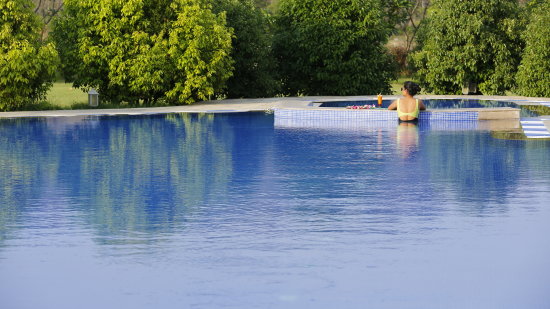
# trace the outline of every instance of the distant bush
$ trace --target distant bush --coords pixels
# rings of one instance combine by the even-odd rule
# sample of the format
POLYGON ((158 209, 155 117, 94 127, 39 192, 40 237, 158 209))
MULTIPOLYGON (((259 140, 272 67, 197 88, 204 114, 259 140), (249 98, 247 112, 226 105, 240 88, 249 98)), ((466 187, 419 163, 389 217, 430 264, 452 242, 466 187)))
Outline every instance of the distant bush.
POLYGON ((408 76, 412 73, 409 71, 409 67, 407 61, 408 52, 407 48, 403 42, 399 42, 399 43, 389 45, 388 48, 389 54, 391 54, 398 66, 399 70, 399 74, 402 75, 408 76))
POLYGON ((281 0, 278 12, 274 42, 275 53, 278 61, 283 82, 283 94, 294 95, 300 94, 309 95, 343 95, 385 93, 391 93, 389 81, 395 79, 396 67, 384 46, 392 29, 380 0, 281 0))
POLYGON ((177 0, 171 1, 153 0, 114 1, 108 0, 65 0, 65 10, 54 26, 53 36, 59 47, 59 51, 63 64, 63 71, 68 79, 72 80, 75 87, 86 89, 92 87, 98 89, 102 97, 113 102, 126 102, 149 105, 154 104, 159 100, 177 104, 191 103, 200 100, 206 100, 222 91, 226 81, 231 75, 233 61, 230 56, 232 31, 226 27, 225 13, 214 14, 206 0, 177 0))
POLYGON ((539 97, 550 97, 550 1, 547 0, 542 3, 530 14, 529 23, 524 34, 526 45, 523 53, 523 57, 516 76, 517 84, 516 92, 521 95, 539 97))
POLYGON ((521 34, 521 23, 518 19, 519 6, 516 0, 434 0, 420 36, 420 43, 421 49, 412 56, 412 62, 417 71, 416 76, 424 87, 426 91, 438 94, 459 94, 465 82, 477 83, 480 90, 485 94, 501 94, 514 87, 514 78, 519 61, 522 48, 521 34))
POLYGON ((38 18, 33 11, 33 3, 29 0, 0 0, 0 111, 15 110, 30 104, 35 104, 44 98, 54 79, 58 62, 57 53, 53 44, 42 44, 40 35, 42 27, 38 18))

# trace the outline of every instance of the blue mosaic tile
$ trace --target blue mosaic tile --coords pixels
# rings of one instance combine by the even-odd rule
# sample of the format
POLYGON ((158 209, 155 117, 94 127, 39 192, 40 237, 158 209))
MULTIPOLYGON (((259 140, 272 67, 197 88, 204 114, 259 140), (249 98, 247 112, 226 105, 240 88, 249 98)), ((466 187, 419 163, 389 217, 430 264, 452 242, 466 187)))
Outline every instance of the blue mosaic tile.
POLYGON ((420 120, 419 125, 425 127, 429 127, 430 130, 452 131, 475 130, 479 128, 479 121, 441 121, 437 120, 433 121, 425 120, 420 120))
MULTIPOLYGON (((274 111, 275 117, 275 126, 279 127, 308 128, 338 128, 342 129, 357 128, 365 129, 374 128, 396 128, 397 116, 395 111, 383 110, 307 110, 277 109, 274 111)), ((433 112, 427 111, 421 113, 419 117, 420 124, 435 130, 474 130, 478 128, 478 113, 469 111, 459 112, 433 112)))
MULTIPOLYGON (((381 110, 316 110, 318 109, 307 110, 276 109, 274 113, 275 115, 275 119, 291 119, 314 120, 321 120, 325 121, 330 120, 353 121, 397 121, 397 116, 395 111, 381 110)), ((478 121, 478 113, 470 111, 458 112, 432 112, 428 111, 420 113, 419 119, 425 121, 478 121)))

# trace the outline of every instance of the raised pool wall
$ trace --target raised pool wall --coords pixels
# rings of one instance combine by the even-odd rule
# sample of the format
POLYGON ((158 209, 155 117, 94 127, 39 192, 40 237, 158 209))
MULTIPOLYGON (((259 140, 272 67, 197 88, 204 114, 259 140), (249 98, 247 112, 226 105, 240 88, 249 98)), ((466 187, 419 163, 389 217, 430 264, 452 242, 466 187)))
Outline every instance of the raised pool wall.
MULTIPOLYGON (((274 109, 275 126, 282 127, 346 128, 354 128, 385 127, 394 126, 397 118, 397 111, 384 109, 351 109, 328 107, 319 107, 323 102, 311 102, 309 108, 280 108, 274 109)), ((419 120, 430 125, 431 129, 452 130, 512 130, 520 128, 520 109, 507 107, 499 108, 439 109, 420 111, 419 120)))
MULTIPOLYGON (((275 118, 286 118, 319 119, 350 120, 369 121, 395 121, 397 118, 396 111, 384 109, 354 109, 332 108, 324 108, 314 107, 309 109, 299 108, 283 108, 275 109, 275 118)), ((421 111, 419 120, 436 121, 470 121, 487 120, 516 119, 520 119, 520 110, 516 108, 481 108, 459 109, 431 110, 421 111)))

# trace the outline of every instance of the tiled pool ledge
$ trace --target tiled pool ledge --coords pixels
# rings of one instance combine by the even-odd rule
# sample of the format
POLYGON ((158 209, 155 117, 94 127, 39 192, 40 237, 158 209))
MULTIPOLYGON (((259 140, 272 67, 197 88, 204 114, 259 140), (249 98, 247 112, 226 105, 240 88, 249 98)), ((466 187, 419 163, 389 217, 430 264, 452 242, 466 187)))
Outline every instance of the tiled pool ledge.
MULTIPOLYGON (((395 122, 397 118, 396 111, 392 111, 385 109, 360 109, 328 108, 311 107, 307 108, 274 108, 275 120, 286 120, 290 119, 305 120, 334 121, 390 121, 395 122)), ((480 108, 427 110, 420 113, 419 119, 422 121, 459 121, 463 122, 466 121, 475 122, 479 120, 495 120, 520 119, 520 109, 507 107, 499 108, 480 108)))

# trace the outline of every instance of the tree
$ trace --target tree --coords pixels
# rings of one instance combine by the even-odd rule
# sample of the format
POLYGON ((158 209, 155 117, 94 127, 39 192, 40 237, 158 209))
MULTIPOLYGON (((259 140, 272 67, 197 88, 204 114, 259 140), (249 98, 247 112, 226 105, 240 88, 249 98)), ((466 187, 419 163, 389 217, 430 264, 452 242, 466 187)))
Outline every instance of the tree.
POLYGON ((28 104, 35 103, 44 98, 55 77, 57 58, 57 54, 53 44, 42 45, 40 35, 41 25, 39 20, 33 11, 33 3, 29 0, 0 0, 0 110, 5 111, 18 109, 28 104))
POLYGON ((486 94, 502 94, 514 86, 514 75, 519 62, 522 46, 520 35, 521 23, 518 19, 518 5, 517 0, 434 0, 429 12, 421 50, 413 54, 413 63, 417 70, 417 78, 427 90, 439 94, 458 94, 466 82, 477 83, 479 90, 486 94))
POLYGON ((50 23, 58 13, 62 10, 63 6, 63 0, 32 0, 35 6, 34 12, 39 15, 42 22, 42 26, 41 35, 42 39, 45 39, 50 29, 49 28, 50 23))
POLYGON ((336 0, 332 1, 316 0, 281 0, 277 19, 274 46, 284 85, 284 93, 292 95, 302 94, 309 95, 345 95, 390 92, 389 81, 395 78, 395 67, 384 45, 391 31, 380 0, 336 0))
POLYGON ((410 68, 408 61, 408 56, 417 45, 417 35, 420 34, 421 25, 427 13, 429 6, 429 0, 407 0, 400 5, 396 11, 397 16, 394 34, 387 45, 390 53, 391 53, 399 67, 400 74, 411 75, 410 68))
POLYGON ((226 81, 231 75, 232 61, 229 55, 231 48, 231 31, 225 25, 225 14, 214 14, 205 0, 142 0, 122 1, 100 0, 65 0, 65 9, 60 19, 55 23, 53 36, 60 47, 59 51, 64 64, 64 71, 73 81, 74 86, 85 89, 92 87, 98 89, 102 97, 115 103, 124 101, 134 104, 150 104, 162 99, 174 104, 190 103, 200 100, 206 100, 222 90, 226 81))
POLYGON ((410 5, 404 8, 406 15, 406 19, 402 21, 399 25, 403 34, 405 35, 406 41, 406 54, 410 53, 414 45, 415 40, 420 26, 420 24, 425 17, 427 13, 429 6, 429 2, 425 0, 413 0, 410 5))
POLYGON ((523 57, 516 76, 517 82, 517 87, 516 92, 521 95, 529 96, 550 97, 550 7, 550 1, 547 0, 536 7, 530 15, 529 21, 530 21, 524 34, 526 45, 523 53, 523 57))
POLYGON ((410 14, 414 14, 415 10, 415 3, 423 0, 379 0, 382 9, 385 15, 384 19, 388 24, 389 27, 393 29, 400 24, 405 22, 410 18, 410 14))
POLYGON ((232 45, 231 58, 235 61, 233 75, 227 82, 227 86, 225 92, 227 96, 231 98, 240 97, 266 97, 275 95, 279 87, 274 75, 276 64, 271 48, 272 36, 270 26, 270 18, 262 10, 255 8, 253 0, 216 0, 211 2, 213 3, 215 12, 225 12, 227 16, 227 25, 233 29, 234 33, 232 45))
POLYGON ((259 8, 265 8, 269 6, 271 2, 270 0, 253 0, 254 5, 259 8))

